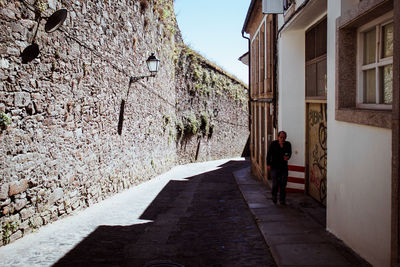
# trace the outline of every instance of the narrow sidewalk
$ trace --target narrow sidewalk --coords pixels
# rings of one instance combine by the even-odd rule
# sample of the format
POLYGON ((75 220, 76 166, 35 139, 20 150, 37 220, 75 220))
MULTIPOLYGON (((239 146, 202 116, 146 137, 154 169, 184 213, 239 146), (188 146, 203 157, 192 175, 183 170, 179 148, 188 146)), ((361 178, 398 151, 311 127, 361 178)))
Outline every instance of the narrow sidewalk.
POLYGON ((272 203, 271 189, 252 175, 249 167, 233 173, 239 188, 250 209, 265 240, 271 251, 273 258, 278 266, 371 266, 347 247, 339 240, 325 230, 325 208, 320 204, 307 195, 296 193, 287 193, 287 206, 272 203))

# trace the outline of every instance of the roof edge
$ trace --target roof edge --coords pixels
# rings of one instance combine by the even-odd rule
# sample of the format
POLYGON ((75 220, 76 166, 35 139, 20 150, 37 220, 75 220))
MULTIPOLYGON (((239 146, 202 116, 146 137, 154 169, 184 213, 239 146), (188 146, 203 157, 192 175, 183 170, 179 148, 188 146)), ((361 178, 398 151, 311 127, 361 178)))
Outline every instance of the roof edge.
POLYGON ((242 35, 245 31, 245 27, 246 28, 250 18, 252 12, 254 8, 255 2, 258 0, 252 0, 248 9, 248 10, 245 20, 243 27, 241 33, 242 31, 242 35))

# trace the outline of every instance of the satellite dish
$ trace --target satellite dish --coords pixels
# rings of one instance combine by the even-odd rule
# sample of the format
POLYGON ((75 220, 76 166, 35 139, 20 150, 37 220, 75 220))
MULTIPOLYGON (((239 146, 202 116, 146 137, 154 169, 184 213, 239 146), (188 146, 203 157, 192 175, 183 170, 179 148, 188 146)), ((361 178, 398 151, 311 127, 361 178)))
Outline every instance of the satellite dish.
POLYGON ((67 16, 67 10, 65 9, 60 9, 55 12, 48 18, 46 23, 45 26, 45 31, 48 33, 50 33, 56 30, 62 25, 65 20, 67 16))
POLYGON ((36 58, 39 54, 39 47, 36 43, 32 43, 32 44, 26 47, 23 51, 21 55, 22 59, 22 63, 24 63, 24 64, 29 62, 36 58))

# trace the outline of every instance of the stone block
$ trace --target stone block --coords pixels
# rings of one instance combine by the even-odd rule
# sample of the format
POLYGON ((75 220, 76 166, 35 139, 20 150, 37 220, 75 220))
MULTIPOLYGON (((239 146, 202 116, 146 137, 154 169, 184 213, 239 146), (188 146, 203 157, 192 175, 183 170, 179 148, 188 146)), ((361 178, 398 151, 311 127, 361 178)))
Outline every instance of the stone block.
POLYGON ((9 61, 6 59, 2 59, 4 58, 0 59, 0 68, 4 69, 8 69, 10 65, 9 61))
POLYGON ((62 188, 58 188, 54 190, 50 195, 48 199, 48 205, 52 205, 57 201, 63 197, 63 190, 62 188))
POLYGON ((30 227, 30 223, 29 220, 26 220, 24 221, 20 224, 19 229, 24 230, 30 227))
POLYGON ((11 199, 9 198, 6 199, 6 200, 0 203, 0 205, 1 207, 9 205, 11 203, 11 199))
POLYGON ((10 207, 9 206, 5 206, 2 211, 3 216, 4 215, 8 215, 10 212, 10 207))
POLYGON ((27 203, 27 200, 25 199, 16 199, 14 205, 15 210, 18 211, 25 207, 27 203))
POLYGON ((35 227, 39 227, 43 225, 43 223, 44 223, 42 218, 40 217, 35 217, 32 221, 32 222, 35 227))
POLYGON ((13 242, 18 239, 22 237, 23 235, 23 234, 21 230, 18 230, 18 231, 11 235, 10 238, 10 242, 13 242))
POLYGON ((26 179, 14 182, 12 182, 9 186, 9 193, 8 191, 9 196, 13 196, 20 193, 25 192, 28 187, 28 181, 26 179))
POLYGON ((4 200, 8 198, 9 188, 9 184, 7 183, 8 184, 4 184, 0 186, 0 200, 4 200))
POLYGON ((33 216, 35 212, 35 210, 32 206, 31 208, 24 208, 20 213, 22 221, 23 220, 25 220, 33 216))
POLYGON ((49 9, 50 8, 54 10, 58 9, 57 8, 57 1, 53 0, 48 0, 49 9))
POLYGON ((11 47, 8 47, 7 50, 7 54, 14 56, 19 56, 20 54, 20 53, 19 49, 11 47))
POLYGON ((31 102, 31 98, 29 93, 25 92, 16 92, 14 95, 14 105, 17 107, 23 107, 28 106, 31 102))

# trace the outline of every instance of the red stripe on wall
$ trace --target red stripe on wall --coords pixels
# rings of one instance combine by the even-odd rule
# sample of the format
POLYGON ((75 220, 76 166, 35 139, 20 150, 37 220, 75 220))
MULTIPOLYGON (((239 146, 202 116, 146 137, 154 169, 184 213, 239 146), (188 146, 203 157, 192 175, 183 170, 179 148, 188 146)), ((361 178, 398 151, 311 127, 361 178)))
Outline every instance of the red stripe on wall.
POLYGON ((305 184, 305 179, 303 178, 292 177, 288 177, 288 182, 291 182, 301 184, 305 184))
POLYGON ((301 172, 305 172, 305 167, 301 166, 292 165, 288 165, 288 170, 291 171, 301 172))
POLYGON ((289 193, 303 193, 306 192, 302 189, 288 188, 286 188, 286 192, 289 193))

